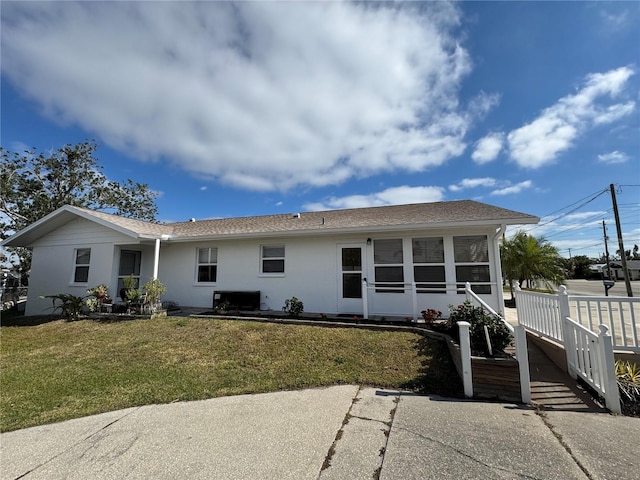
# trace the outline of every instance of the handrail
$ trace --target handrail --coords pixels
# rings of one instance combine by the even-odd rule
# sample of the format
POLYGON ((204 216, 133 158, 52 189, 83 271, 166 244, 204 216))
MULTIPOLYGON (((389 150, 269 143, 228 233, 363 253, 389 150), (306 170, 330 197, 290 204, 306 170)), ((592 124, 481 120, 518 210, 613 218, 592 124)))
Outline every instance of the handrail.
POLYGON ((485 309, 495 317, 502 321, 512 335, 515 331, 514 327, 510 324, 499 314, 491 307, 478 296, 471 288, 470 282, 465 283, 465 290, 468 299, 470 297, 481 305, 485 309))

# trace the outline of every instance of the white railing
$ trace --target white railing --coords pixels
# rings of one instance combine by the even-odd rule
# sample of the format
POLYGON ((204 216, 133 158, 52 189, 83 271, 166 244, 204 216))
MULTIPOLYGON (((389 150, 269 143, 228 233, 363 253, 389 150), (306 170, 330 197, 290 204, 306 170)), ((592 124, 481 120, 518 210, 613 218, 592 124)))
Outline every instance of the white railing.
MULTIPOLYGON (((369 299, 370 291, 381 292, 400 292, 405 294, 410 293, 412 298, 412 318, 414 322, 417 322, 420 315, 420 311, 418 305, 418 294, 427 293, 436 293, 446 295, 464 294, 466 290, 466 285, 461 283, 433 282, 413 282, 409 283, 399 282, 368 282, 366 279, 362 281, 361 287, 363 308, 363 318, 369 318, 369 299)), ((473 286, 490 286, 492 289, 499 288, 495 282, 475 282, 473 286)))
POLYGON ((562 342, 563 338, 558 296, 531 292, 523 292, 517 285, 515 293, 516 304, 519 324, 536 333, 556 341, 562 342))
MULTIPOLYGON (((529 403, 531 400, 531 395, 529 365, 527 342, 525 329, 521 324, 515 327, 510 324, 476 294, 471 290, 471 285, 468 281, 465 286, 465 291, 467 298, 470 302, 475 303, 483 308, 496 318, 501 321, 514 337, 516 356, 519 366, 519 373, 522 403, 529 403)), ((463 344, 462 340, 463 332, 463 328, 460 328, 461 340, 461 349, 463 344)), ((466 335, 468 336, 469 327, 467 325, 466 330, 466 335)), ((465 387, 465 395, 466 393, 466 385, 465 387)))
POLYGON ((565 317, 564 322, 565 331, 567 338, 565 345, 569 373, 574 378, 581 378, 597 392, 604 397, 607 408, 614 413, 620 413, 621 409, 615 371, 615 361, 612 344, 612 338, 608 333, 607 325, 599 325, 600 334, 595 333, 574 321, 569 317, 565 317))
POLYGON ((561 285, 557 294, 546 294, 523 291, 517 285, 515 294, 519 323, 523 325, 528 329, 543 336, 559 342, 563 341, 563 326, 561 321, 562 315, 561 307, 566 305, 566 316, 570 316, 576 322, 592 331, 596 331, 601 323, 608 327, 613 343, 614 351, 627 351, 640 354, 640 298, 583 296, 569 295, 566 288, 561 285))
POLYGON ((640 329, 638 325, 640 321, 640 298, 580 296, 569 296, 572 319, 594 332, 600 324, 607 325, 614 344, 614 349, 624 351, 640 353, 640 329))
MULTIPOLYGON (((534 332, 558 342, 564 346, 567 361, 568 373, 574 378, 580 377, 596 391, 604 397, 608 409, 615 413, 620 413, 619 395, 615 373, 614 348, 619 348, 614 339, 608 332, 609 328, 606 324, 598 324, 599 334, 594 333, 591 329, 572 318, 570 301, 578 311, 585 309, 590 312, 592 309, 590 304, 581 305, 581 300, 588 297, 569 296, 565 286, 560 286, 557 294, 544 294, 520 291, 519 285, 516 289, 516 304, 519 324, 534 332)), ((601 303, 606 304, 607 298, 598 298, 598 310, 601 303)), ((611 299, 617 301, 628 299, 611 299)))

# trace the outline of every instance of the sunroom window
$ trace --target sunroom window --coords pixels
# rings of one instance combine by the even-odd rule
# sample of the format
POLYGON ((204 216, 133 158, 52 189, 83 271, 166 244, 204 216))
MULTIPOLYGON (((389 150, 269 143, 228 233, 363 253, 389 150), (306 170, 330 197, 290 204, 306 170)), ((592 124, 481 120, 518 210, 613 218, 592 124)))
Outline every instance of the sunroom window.
POLYGON ((464 283, 470 282, 475 293, 484 294, 491 294, 489 257, 487 236, 478 235, 480 236, 458 236, 453 238, 454 248, 454 256, 458 293, 464 293, 464 283))
POLYGON ((376 292, 387 293, 404 293, 404 279, 403 250, 402 239, 380 239, 374 241, 374 272, 375 276, 376 292))
POLYGON ((414 279, 418 293, 435 293, 439 294, 446 293, 445 267, 444 252, 444 242, 442 237, 431 237, 427 238, 416 238, 412 239, 412 249, 413 259, 414 279))

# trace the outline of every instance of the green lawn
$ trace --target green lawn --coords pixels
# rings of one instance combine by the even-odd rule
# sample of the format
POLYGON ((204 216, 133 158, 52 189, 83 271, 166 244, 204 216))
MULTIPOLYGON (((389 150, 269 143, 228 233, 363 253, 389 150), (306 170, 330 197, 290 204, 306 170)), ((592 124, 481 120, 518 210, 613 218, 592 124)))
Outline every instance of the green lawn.
POLYGON ((29 326, 2 326, 0 349, 0 431, 7 431, 139 405, 201 399, 221 396, 343 384, 362 384, 457 396, 461 394, 461 384, 444 345, 413 333, 372 331, 363 329, 329 328, 240 321, 169 317, 161 320, 142 320, 105 323, 89 320, 66 322, 61 320, 29 326))

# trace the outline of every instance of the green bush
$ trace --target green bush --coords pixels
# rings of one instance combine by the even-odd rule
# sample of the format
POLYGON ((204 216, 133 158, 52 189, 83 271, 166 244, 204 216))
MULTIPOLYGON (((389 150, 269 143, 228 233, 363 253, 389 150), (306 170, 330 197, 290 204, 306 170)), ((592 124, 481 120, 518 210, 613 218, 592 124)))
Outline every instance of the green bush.
POLYGON ((303 302, 294 296, 284 302, 285 304, 282 309, 291 317, 297 317, 304 311, 304 307, 303 302))
POLYGON ((470 322, 470 340, 472 352, 484 356, 489 356, 489 351, 483 326, 487 326, 488 331, 493 351, 498 352, 503 351, 512 342, 512 337, 509 331, 502 321, 489 314, 481 307, 474 307, 470 301, 466 301, 456 307, 450 306, 450 315, 449 322, 452 328, 457 328, 456 323, 462 321, 470 322))
POLYGON ((40 298, 48 298, 52 299, 54 313, 59 310, 61 314, 65 319, 72 321, 78 319, 83 312, 85 307, 85 297, 76 296, 71 294, 61 293, 62 294, 48 295, 40 298))
POLYGON ((619 360, 615 362, 615 369, 620 396, 621 407, 623 414, 631 416, 640 416, 640 368, 637 364, 627 361, 619 360))

